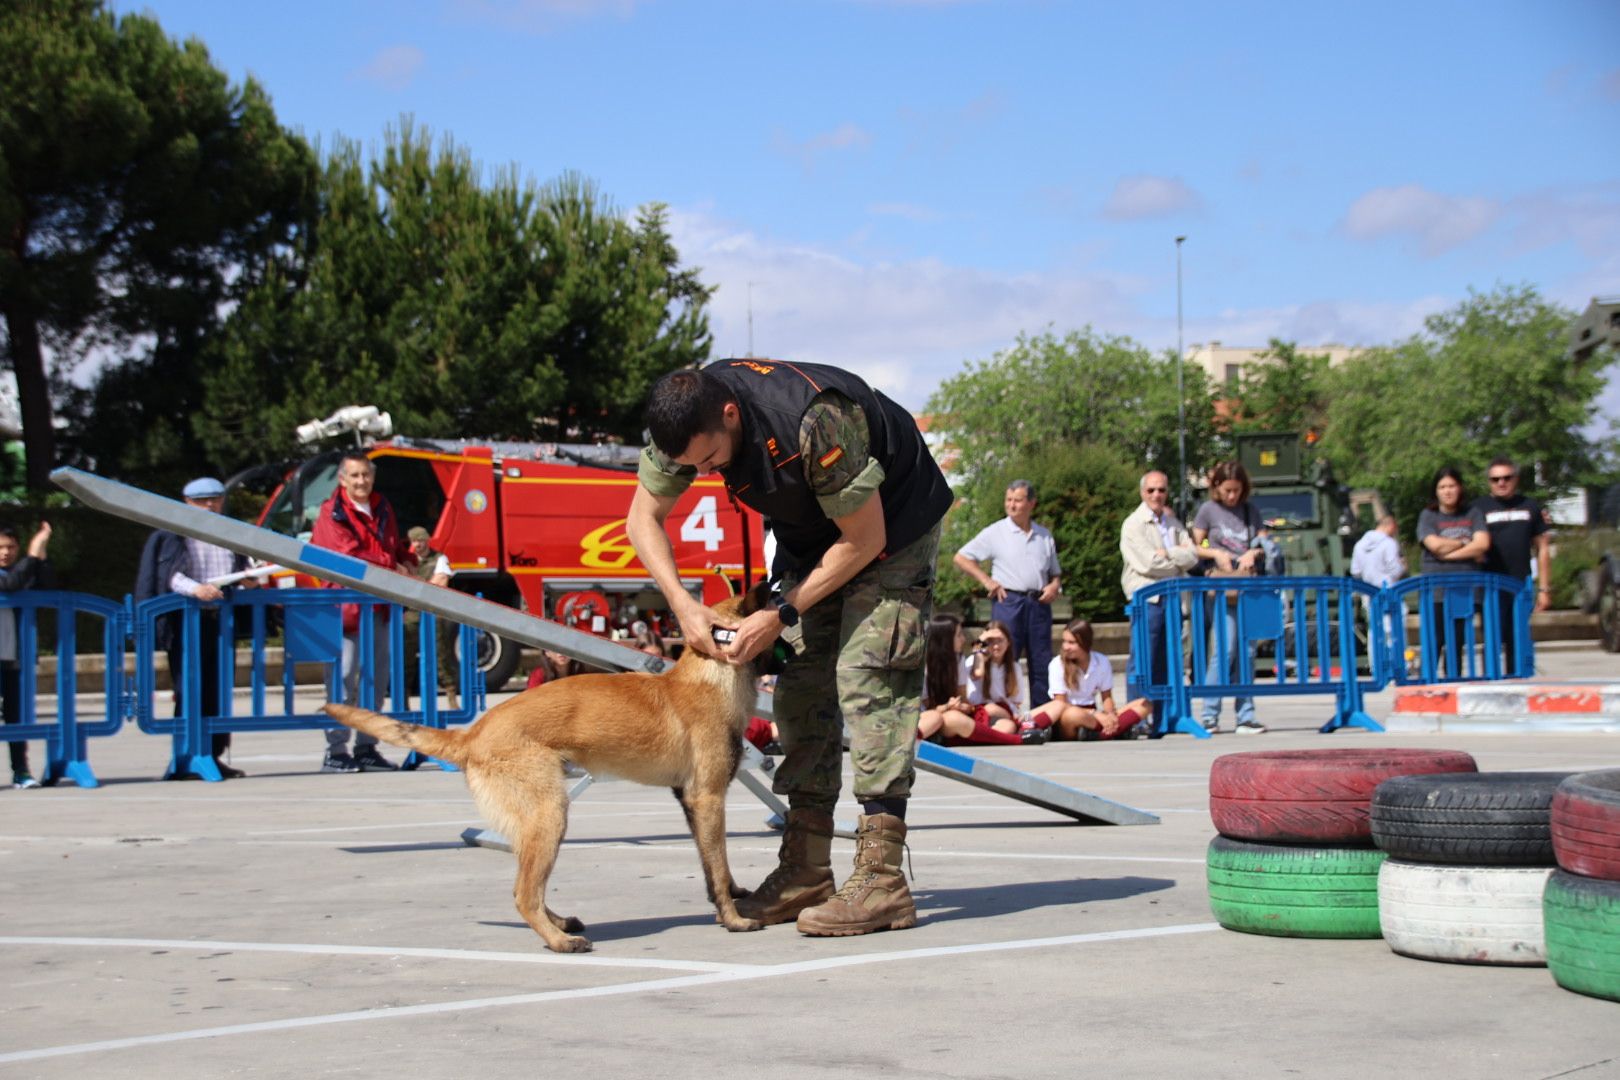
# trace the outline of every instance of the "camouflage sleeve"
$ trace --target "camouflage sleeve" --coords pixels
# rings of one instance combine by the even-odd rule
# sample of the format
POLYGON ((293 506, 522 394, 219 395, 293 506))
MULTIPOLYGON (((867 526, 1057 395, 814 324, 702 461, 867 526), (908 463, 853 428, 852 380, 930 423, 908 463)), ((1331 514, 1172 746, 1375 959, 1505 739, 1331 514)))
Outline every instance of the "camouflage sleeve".
POLYGON ((881 465, 869 454, 869 431, 864 411, 856 402, 834 391, 825 391, 814 398, 801 423, 800 442, 808 482, 823 512, 832 518, 847 516, 867 501, 878 489, 885 476, 881 465))
POLYGON ((653 446, 649 445, 643 448, 638 465, 638 481, 650 494, 661 497, 678 496, 686 491, 696 477, 696 469, 691 466, 676 465, 653 446))

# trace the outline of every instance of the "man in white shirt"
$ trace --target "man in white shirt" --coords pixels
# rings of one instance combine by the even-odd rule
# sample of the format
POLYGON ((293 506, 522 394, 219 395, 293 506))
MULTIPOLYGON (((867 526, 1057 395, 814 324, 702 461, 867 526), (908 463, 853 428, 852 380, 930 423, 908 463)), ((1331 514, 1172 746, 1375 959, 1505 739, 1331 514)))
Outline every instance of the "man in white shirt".
POLYGON ((992 599, 992 619, 1002 621, 1011 629, 1015 650, 1027 660, 1031 703, 1048 701, 1047 671, 1052 655, 1052 601, 1061 591, 1060 570, 1053 537, 1048 529, 1031 521, 1037 499, 1028 480, 1014 480, 1007 488, 1003 502, 1007 517, 984 528, 952 558, 956 566, 978 582, 992 599), (992 570, 987 574, 979 564, 989 560, 992 570))

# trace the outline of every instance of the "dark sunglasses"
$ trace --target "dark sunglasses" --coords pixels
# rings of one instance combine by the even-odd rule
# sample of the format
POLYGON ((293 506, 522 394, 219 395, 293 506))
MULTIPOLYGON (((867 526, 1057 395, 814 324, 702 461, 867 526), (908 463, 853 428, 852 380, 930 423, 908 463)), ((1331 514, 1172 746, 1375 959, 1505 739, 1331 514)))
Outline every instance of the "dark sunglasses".
POLYGON ((1164 487, 1150 487, 1143 489, 1145 493, 1168 493, 1168 488, 1164 487))
POLYGON ((1487 477, 1491 483, 1504 483, 1509 482, 1515 479, 1514 475, 1510 474, 1506 475, 1499 475, 1487 477))

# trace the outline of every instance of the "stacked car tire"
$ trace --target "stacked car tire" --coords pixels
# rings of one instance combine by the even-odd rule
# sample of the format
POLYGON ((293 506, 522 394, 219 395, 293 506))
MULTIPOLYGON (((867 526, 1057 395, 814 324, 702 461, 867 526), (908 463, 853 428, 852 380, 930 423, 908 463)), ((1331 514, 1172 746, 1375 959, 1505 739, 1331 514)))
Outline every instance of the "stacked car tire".
POLYGON ((1497 772, 1468 775, 1405 776, 1384 781, 1374 792, 1370 811, 1373 842, 1388 856, 1379 873, 1378 891, 1382 935, 1395 953, 1415 958, 1464 963, 1534 966, 1546 964, 1541 896, 1554 866, 1549 817, 1554 794, 1568 773, 1497 772))
POLYGON ((1576 774, 1560 783, 1549 808, 1551 845, 1559 868, 1551 874, 1545 889, 1542 906, 1547 964, 1555 981, 1566 989, 1620 1002, 1620 768, 1576 774))
POLYGON ((1211 842, 1206 862, 1212 911, 1221 926, 1241 932, 1308 938, 1379 938, 1378 877, 1386 855, 1371 843, 1370 809, 1373 792, 1381 782, 1402 775, 1476 772, 1473 757, 1459 751, 1391 748, 1338 748, 1321 750, 1266 751, 1225 755, 1212 763, 1209 808, 1219 835, 1211 842))

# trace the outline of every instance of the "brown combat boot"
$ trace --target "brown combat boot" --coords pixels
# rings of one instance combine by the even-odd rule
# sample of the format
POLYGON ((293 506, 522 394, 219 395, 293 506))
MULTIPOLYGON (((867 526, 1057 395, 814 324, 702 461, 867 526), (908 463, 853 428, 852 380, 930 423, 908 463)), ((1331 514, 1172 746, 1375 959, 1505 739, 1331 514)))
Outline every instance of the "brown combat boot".
POLYGON ((831 813, 810 809, 790 809, 779 853, 779 864, 750 896, 738 900, 735 905, 740 916, 770 925, 792 920, 804 909, 823 902, 833 894, 835 882, 830 863, 831 845, 834 823, 831 813))
POLYGON ((861 816, 858 828, 854 871, 838 892, 822 905, 802 911, 797 920, 798 931, 813 936, 852 936, 885 929, 907 929, 917 922, 915 906, 901 867, 907 829, 903 819, 887 814, 861 816))

